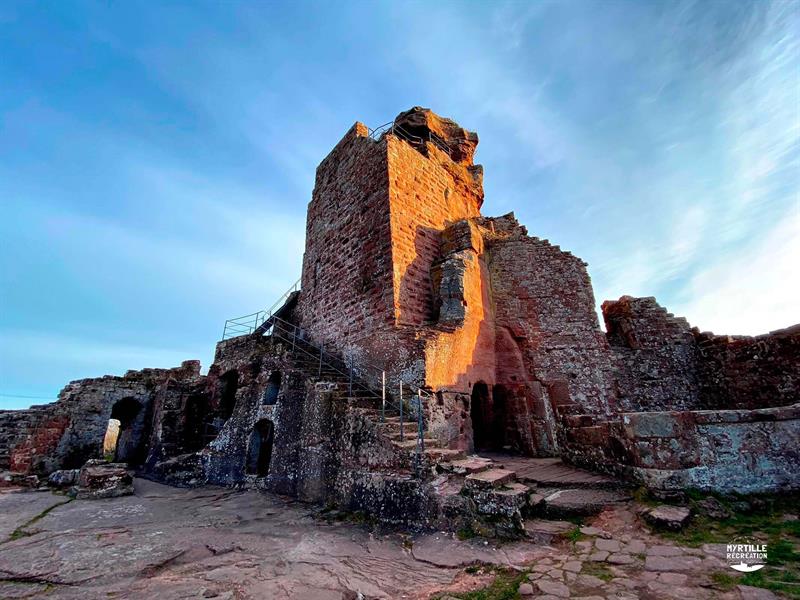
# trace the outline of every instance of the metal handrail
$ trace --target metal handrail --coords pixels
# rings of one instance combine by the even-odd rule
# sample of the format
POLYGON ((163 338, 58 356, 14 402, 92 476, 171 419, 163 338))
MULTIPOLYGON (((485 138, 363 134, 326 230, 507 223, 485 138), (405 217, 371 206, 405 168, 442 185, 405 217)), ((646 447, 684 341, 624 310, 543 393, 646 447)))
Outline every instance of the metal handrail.
POLYGON ((223 332, 222 340, 252 334, 271 317, 276 309, 281 307, 292 293, 300 289, 301 277, 274 302, 271 307, 250 314, 235 318, 226 320, 223 332))
MULTIPOLYGON (((396 380, 398 385, 399 401, 395 402, 391 393, 387 393, 387 373, 379 366, 363 361, 356 364, 352 353, 347 360, 325 349, 324 342, 316 344, 309 332, 296 325, 276 316, 274 311, 282 306, 288 297, 300 288, 301 279, 297 280, 270 308, 232 319, 226 320, 222 339, 260 333, 264 335, 272 335, 285 342, 292 344, 292 349, 318 361, 318 373, 321 377, 323 367, 347 378, 350 396, 355 388, 381 401, 381 422, 385 421, 387 409, 398 413, 400 418, 400 442, 405 440, 405 418, 411 416, 416 421, 417 437, 417 444, 415 456, 415 467, 419 473, 425 448, 424 437, 425 427, 424 404, 432 399, 432 395, 421 387, 405 382, 400 376, 396 380), (370 376, 373 382, 380 382, 380 391, 369 385, 370 376), (408 396, 409 401, 407 406, 404 397, 406 391, 410 392, 408 396)), ((393 126, 392 131, 397 132, 401 128, 393 126)), ((409 136, 421 141, 421 137, 409 136)))
POLYGON ((428 131, 427 137, 421 137, 411 133, 401 125, 397 125, 394 121, 390 121, 373 129, 369 129, 369 137, 377 141, 387 134, 394 135, 409 142, 410 144, 422 145, 426 142, 431 142, 452 159, 452 152, 442 138, 430 131, 428 131))
POLYGON ((313 342, 310 333, 294 324, 273 315, 269 321, 268 327, 264 331, 265 335, 272 335, 287 343, 291 343, 293 351, 300 351, 310 357, 319 360, 317 373, 321 376, 324 367, 348 378, 349 392, 352 396, 353 387, 363 390, 373 397, 381 400, 381 422, 385 421, 387 407, 400 415, 400 442, 404 441, 404 416, 405 403, 403 397, 405 388, 413 389, 412 400, 409 404, 410 411, 416 421, 417 435, 417 445, 415 455, 415 469, 419 472, 425 448, 424 435, 425 431, 424 402, 432 400, 432 395, 420 387, 412 385, 398 378, 399 401, 395 403, 387 393, 386 371, 374 365, 362 362, 357 367, 351 355, 348 362, 324 348, 324 342, 319 345, 313 342), (363 373, 371 369, 380 373, 380 392, 369 386, 368 381, 363 379, 363 373))

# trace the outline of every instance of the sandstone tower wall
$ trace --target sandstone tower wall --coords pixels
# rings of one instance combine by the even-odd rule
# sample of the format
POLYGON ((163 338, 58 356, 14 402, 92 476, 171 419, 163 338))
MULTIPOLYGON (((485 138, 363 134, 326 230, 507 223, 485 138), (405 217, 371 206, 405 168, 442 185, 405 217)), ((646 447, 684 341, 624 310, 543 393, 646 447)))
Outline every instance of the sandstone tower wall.
POLYGON ((301 309, 303 325, 320 341, 335 341, 338 347, 345 347, 368 332, 390 328, 395 323, 393 273, 389 203, 389 172, 386 142, 371 140, 367 127, 357 122, 318 167, 315 186, 307 217, 306 248, 303 261, 301 309))

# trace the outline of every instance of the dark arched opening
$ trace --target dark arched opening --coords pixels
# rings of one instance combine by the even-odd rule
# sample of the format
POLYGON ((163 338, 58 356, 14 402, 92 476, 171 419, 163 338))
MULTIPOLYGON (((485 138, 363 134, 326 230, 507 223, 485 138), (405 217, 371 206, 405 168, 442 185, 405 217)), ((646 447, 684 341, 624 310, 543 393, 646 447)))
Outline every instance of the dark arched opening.
POLYGON ((190 396, 187 400, 184 415, 183 443, 185 452, 196 452, 202 449, 207 443, 208 433, 209 404, 205 395, 198 394, 190 396))
POLYGON ((236 393, 238 389, 238 371, 234 370, 230 370, 221 376, 220 380, 222 384, 219 407, 220 416, 225 422, 232 416, 236 403, 236 393))
POLYGON ((492 416, 488 386, 482 382, 477 382, 473 387, 470 405, 470 414, 472 422, 473 434, 473 439, 475 450, 487 450, 491 449, 490 438, 490 431, 492 420, 492 416))
POLYGON ((116 462, 123 462, 138 463, 140 459, 140 448, 143 437, 144 419, 141 403, 132 397, 127 397, 120 400, 113 405, 106 431, 103 444, 103 452, 105 457, 116 462))
POLYGON ((274 432, 273 422, 267 419, 263 419, 257 422, 249 438, 246 468, 247 473, 263 477, 268 474, 272 451, 274 432))
POLYGON ((263 397, 263 405, 273 405, 277 403, 278 395, 280 391, 282 377, 280 372, 276 371, 271 374, 268 380, 266 388, 263 397))
POLYGON ((506 449, 511 446, 515 446, 512 442, 514 436, 511 433, 509 425, 510 404, 512 401, 507 389, 501 385, 495 385, 492 389, 492 415, 491 444, 494 450, 506 449))

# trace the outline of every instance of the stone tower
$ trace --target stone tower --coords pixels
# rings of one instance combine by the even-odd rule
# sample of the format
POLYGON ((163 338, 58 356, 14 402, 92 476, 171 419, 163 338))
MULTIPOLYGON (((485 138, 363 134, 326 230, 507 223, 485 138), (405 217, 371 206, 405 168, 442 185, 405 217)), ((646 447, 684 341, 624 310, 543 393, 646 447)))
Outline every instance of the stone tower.
POLYGON ((543 240, 531 238, 512 216, 488 218, 481 217, 483 168, 473 163, 478 136, 426 109, 416 107, 401 114, 381 132, 374 132, 357 122, 318 167, 312 201, 309 205, 300 308, 301 323, 313 336, 360 363, 368 362, 437 393, 438 407, 431 410, 440 434, 454 444, 470 446, 473 438, 470 423, 481 422, 494 431, 508 429, 496 444, 512 445, 534 454, 553 453, 558 443, 551 404, 580 405, 580 412, 607 413, 610 400, 608 345, 599 328, 590 281, 582 261, 543 240), (485 414, 466 414, 485 404, 485 414))

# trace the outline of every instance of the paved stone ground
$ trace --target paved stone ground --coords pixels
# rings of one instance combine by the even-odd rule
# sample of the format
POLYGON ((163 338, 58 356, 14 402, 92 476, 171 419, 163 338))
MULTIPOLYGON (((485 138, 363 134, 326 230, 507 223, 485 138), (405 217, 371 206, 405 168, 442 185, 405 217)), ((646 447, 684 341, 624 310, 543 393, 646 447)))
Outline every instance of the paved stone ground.
POLYGON ((315 516, 314 508, 262 493, 211 488, 185 491, 137 479, 135 496, 95 501, 78 500, 53 508, 46 516, 26 526, 34 516, 66 499, 47 492, 0 491, 0 516, 0 598, 132 599, 157 598, 165 600, 186 598, 350 600, 358 598, 419 599, 456 594, 487 585, 493 577, 490 572, 467 573, 464 566, 483 563, 530 570, 530 581, 519 590, 540 598, 589 598, 609 600, 672 598, 730 598, 735 600, 773 597, 763 590, 736 589, 726 592, 712 588, 711 573, 727 570, 717 548, 688 549, 670 545, 649 534, 638 521, 632 507, 614 507, 595 518, 580 542, 557 541, 549 545, 520 542, 499 545, 479 540, 460 541, 447 534, 430 534, 409 539, 396 533, 381 535, 351 523, 328 523, 315 516), (21 526, 30 535, 9 541, 10 532, 21 526))
POLYGON ((766 590, 741 586, 725 591, 716 585, 713 578, 714 573, 735 574, 725 563, 725 548, 723 544, 707 544, 699 548, 682 547, 665 541, 649 532, 638 519, 632 505, 608 509, 592 520, 591 525, 581 527, 582 540, 562 543, 554 554, 536 562, 531 568, 527 584, 521 586, 522 597, 549 600, 568 598, 587 600, 655 600, 666 599, 687 600, 691 599, 768 600, 777 596, 766 590))

